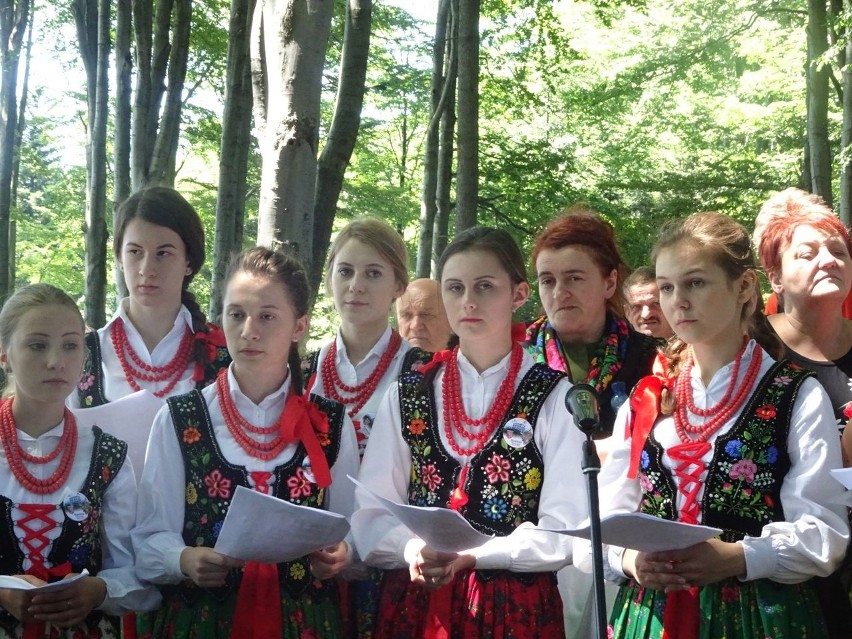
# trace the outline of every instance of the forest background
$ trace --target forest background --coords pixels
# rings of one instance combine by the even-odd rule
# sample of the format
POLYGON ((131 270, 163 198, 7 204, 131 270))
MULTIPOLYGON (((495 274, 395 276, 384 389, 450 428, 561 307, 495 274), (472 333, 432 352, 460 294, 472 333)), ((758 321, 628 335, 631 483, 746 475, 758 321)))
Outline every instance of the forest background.
MULTIPOLYGON (((641 0, 480 0, 386 1, 276 0, 279 7, 330 5, 327 47, 320 48, 321 74, 317 76, 320 115, 313 147, 315 176, 333 131, 346 69, 345 40, 368 18, 369 51, 353 149, 341 168, 342 183, 331 210, 334 229, 359 214, 381 217, 398 229, 410 247, 412 274, 429 276, 437 253, 455 231, 475 223, 506 227, 527 251, 536 232, 564 206, 584 201, 614 224, 625 259, 633 267, 646 263, 656 230, 664 220, 702 210, 720 210, 751 227, 758 208, 770 193, 794 185, 823 195, 849 224, 848 158, 852 89, 847 90, 850 1, 641 0), (474 139, 464 114, 474 97, 474 139), (474 90, 470 90, 471 59, 475 63, 474 90), (470 28, 479 36, 471 49, 470 28)), ((175 131, 174 156, 162 174, 122 178, 116 148, 122 144, 123 77, 135 79, 132 108, 137 109, 143 63, 136 21, 130 43, 122 43, 121 9, 129 10, 130 0, 119 0, 104 21, 110 0, 0 0, 0 42, 4 74, 2 118, 17 112, 9 194, 4 196, 0 166, 0 220, 9 226, 7 287, 42 281, 55 284, 79 300, 94 327, 113 311, 112 253, 91 248, 92 212, 98 197, 105 201, 105 229, 97 241, 109 248, 112 206, 131 188, 159 182, 175 185, 201 213, 207 233, 208 261, 192 288, 214 316, 217 312, 216 271, 224 261, 219 237, 230 224, 233 247, 255 245, 269 204, 264 202, 265 125, 255 108, 244 173, 236 172, 243 194, 239 207, 222 203, 223 180, 235 172, 223 166, 228 110, 240 96, 245 111, 247 85, 236 86, 233 74, 235 14, 246 32, 256 0, 147 0, 155 32, 160 10, 165 13, 170 56, 186 37, 186 73, 180 84, 170 69, 164 79, 162 101, 150 109, 161 130, 175 131), (108 92, 93 90, 104 70, 91 69, 93 51, 116 78, 108 92), (102 300, 90 293, 93 264, 108 276, 102 300), (6 76, 10 64, 18 66, 12 108, 6 76), (93 153, 98 127, 105 128, 102 158, 93 153), (170 100, 178 105, 177 123, 166 122, 170 100), (28 20, 14 23, 26 4, 28 20)), ((325 341, 335 328, 332 307, 318 283, 328 236, 302 250, 319 293, 312 318, 312 340, 325 341)), ((275 237, 260 235, 263 243, 289 243, 286 229, 274 228, 275 237)), ((148 136, 135 132, 133 145, 148 136)))

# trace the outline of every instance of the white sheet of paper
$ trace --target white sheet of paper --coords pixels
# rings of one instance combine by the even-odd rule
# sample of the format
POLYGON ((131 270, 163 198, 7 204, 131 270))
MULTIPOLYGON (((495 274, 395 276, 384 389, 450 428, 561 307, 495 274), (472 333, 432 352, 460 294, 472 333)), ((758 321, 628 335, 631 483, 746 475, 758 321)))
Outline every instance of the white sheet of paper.
POLYGON ((7 575, 0 576, 0 588, 5 588, 15 590, 23 590, 41 592, 45 592, 65 589, 77 581, 89 575, 88 569, 84 569, 81 573, 75 576, 52 583, 41 586, 35 586, 25 580, 15 576, 7 575))
POLYGON ((852 468, 840 468, 838 469, 831 469, 830 471, 831 475, 841 483, 844 487, 848 489, 852 489, 852 468))
POLYGON ((350 528, 347 520, 344 516, 320 509, 296 505, 242 486, 238 485, 214 548, 219 553, 237 559, 267 563, 279 563, 293 560, 320 549, 335 545, 345 538, 350 528))
MULTIPOLYGON (((601 518, 601 536, 603 543, 645 552, 656 552, 683 549, 702 542, 721 534, 722 529, 667 520, 643 513, 620 513, 601 518)), ((590 539, 590 525, 582 528, 569 530, 552 530, 552 532, 590 539)))
POLYGON ((132 463, 138 484, 143 469, 148 439, 155 415, 166 402, 145 389, 120 399, 97 407, 80 409, 74 409, 74 414, 80 427, 98 426, 104 431, 128 443, 128 456, 132 463))
POLYGON ((478 547, 490 540, 491 536, 476 531, 462 515, 452 509, 433 507, 422 507, 399 504, 379 495, 354 478, 348 476, 356 485, 377 500, 382 507, 393 515, 431 548, 440 552, 457 552, 478 547))

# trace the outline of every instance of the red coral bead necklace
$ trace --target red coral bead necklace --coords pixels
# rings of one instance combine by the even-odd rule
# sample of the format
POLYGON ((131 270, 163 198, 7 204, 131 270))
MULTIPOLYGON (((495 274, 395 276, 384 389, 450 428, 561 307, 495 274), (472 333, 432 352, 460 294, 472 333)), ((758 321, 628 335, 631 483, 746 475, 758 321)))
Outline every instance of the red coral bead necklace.
POLYGON ((143 362, 131 345, 126 333, 122 319, 118 318, 113 324, 110 330, 110 335, 114 349, 121 365, 125 378, 130 386, 137 392, 143 389, 136 380, 148 382, 169 382, 165 387, 153 394, 160 398, 165 397, 177 385, 187 368, 194 343, 194 336, 191 330, 187 328, 175 355, 169 363, 161 367, 156 367, 143 362))
POLYGON ((7 461, 17 481, 29 492, 41 495, 54 493, 66 483, 70 473, 76 451, 78 439, 76 420, 72 412, 65 407, 64 416, 64 430, 55 449, 50 453, 44 456, 31 455, 22 448, 18 441, 15 419, 12 410, 13 399, 5 399, 0 404, 0 437, 7 461), (51 475, 43 479, 35 477, 26 467, 24 461, 34 464, 43 465, 54 460, 60 456, 59 466, 51 475))
POLYGON ((241 448, 248 454, 257 459, 268 461, 277 457, 290 442, 285 439, 281 425, 284 411, 276 422, 267 427, 258 427, 247 421, 239 412, 230 394, 227 370, 223 369, 217 377, 217 395, 226 425, 230 433, 241 448), (247 433, 263 436, 277 435, 273 439, 267 442, 259 441, 247 433))
POLYGON ((447 361, 442 383, 444 430, 450 447, 463 458, 478 453, 492 434, 499 421, 506 413, 513 398, 515 385, 523 359, 523 351, 519 343, 513 343, 508 373, 499 387, 493 404, 483 417, 476 419, 471 418, 466 414, 461 393, 461 380, 457 362, 458 346, 454 350, 453 356, 447 361), (473 427, 487 426, 479 433, 469 431, 465 425, 473 427), (459 443, 459 439, 473 442, 469 447, 459 443))
POLYGON ((359 385, 351 386, 343 383, 339 376, 335 363, 337 351, 336 339, 331 345, 322 363, 321 376, 323 388, 328 397, 347 406, 348 415, 353 419, 373 394, 376 388, 388 369, 392 360, 401 346, 402 340, 398 332, 392 331, 389 343, 372 373, 359 385), (340 391, 349 395, 345 397, 340 391))
POLYGON ((691 372, 694 362, 690 356, 678 377, 675 386, 676 405, 674 413, 675 429, 682 443, 689 443, 697 441, 705 442, 740 409, 749 396, 762 363, 762 350, 757 346, 753 352, 751 361, 735 394, 741 362, 745 348, 736 355, 724 397, 715 405, 707 409, 699 409, 695 408, 691 379, 691 372), (706 422, 700 425, 694 425, 689 422, 689 413, 702 417, 709 417, 706 422))

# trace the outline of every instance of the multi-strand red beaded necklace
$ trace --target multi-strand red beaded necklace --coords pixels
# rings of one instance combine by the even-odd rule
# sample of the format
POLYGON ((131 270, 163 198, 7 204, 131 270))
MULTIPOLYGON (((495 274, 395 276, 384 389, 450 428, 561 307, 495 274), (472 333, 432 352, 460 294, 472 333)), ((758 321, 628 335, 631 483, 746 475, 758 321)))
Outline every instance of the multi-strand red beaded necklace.
POLYGON ((224 368, 217 377, 217 395, 227 428, 238 444, 246 453, 255 458, 266 461, 276 458, 291 440, 285 437, 285 431, 282 427, 282 422, 285 413, 282 409, 282 414, 276 422, 267 427, 258 427, 245 420, 239 412, 231 398, 227 372, 224 368), (268 442, 259 441, 252 437, 249 433, 261 436, 276 435, 268 442))
POLYGON ((114 349, 118 358, 128 384, 137 392, 143 389, 136 380, 148 382, 169 382, 165 387, 153 393, 160 398, 168 395, 182 377, 187 368, 194 343, 194 337, 192 331, 187 328, 175 355, 169 363, 161 367, 152 366, 141 360, 129 341, 122 321, 119 317, 113 324, 110 330, 110 335, 114 349))
POLYGON ((675 385, 676 405, 674 413, 674 422, 676 431, 680 439, 684 444, 698 441, 705 442, 740 409, 749 396, 762 362, 762 350, 755 347, 749 366, 744 375, 742 382, 738 385, 738 380, 741 363, 746 347, 747 341, 735 358, 725 394, 719 402, 710 408, 702 409, 695 407, 691 381, 691 372, 694 360, 690 356, 678 377, 675 385), (689 414, 708 418, 706 422, 697 426, 690 423, 689 414))
POLYGON ((461 394, 461 381, 456 357, 459 347, 454 350, 453 356, 447 360, 442 385, 444 429, 450 447, 459 455, 465 457, 476 454, 483 447, 506 412, 513 398, 515 385, 523 358, 523 351, 519 343, 513 343, 508 374, 501 384, 496 394, 494 403, 484 416, 478 419, 472 419, 466 413, 461 394), (480 433, 472 432, 466 427, 479 427, 486 426, 480 433), (472 442, 472 445, 465 446, 466 442, 472 442))
POLYGON ((321 378, 324 391, 329 398, 347 406, 348 415, 353 419, 370 398, 389 367, 402 342, 401 338, 396 331, 392 331, 391 337, 387 348, 380 358, 374 371, 361 384, 354 386, 345 385, 340 378, 335 364, 337 351, 336 340, 332 343, 323 361, 321 368, 321 378), (349 395, 345 397, 340 391, 349 395))
POLYGON ((64 431, 55 449, 46 456, 35 456, 28 453, 18 443, 15 421, 12 409, 13 399, 5 399, 0 404, 0 437, 7 461, 16 479, 29 492, 41 495, 54 493, 66 483, 72 467, 77 446, 78 436, 75 416, 66 408, 64 414, 64 431), (24 461, 34 464, 46 464, 61 456, 60 461, 56 470, 49 476, 43 479, 37 478, 26 468, 24 461))

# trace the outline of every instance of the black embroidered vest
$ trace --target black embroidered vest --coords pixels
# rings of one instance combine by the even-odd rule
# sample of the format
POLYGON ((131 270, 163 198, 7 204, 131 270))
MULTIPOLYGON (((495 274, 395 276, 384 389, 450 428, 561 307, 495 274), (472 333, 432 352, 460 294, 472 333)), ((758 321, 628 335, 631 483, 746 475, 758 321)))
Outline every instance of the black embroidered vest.
MULTIPOLYGON (((229 463, 223 456, 215 438, 208 409, 201 392, 197 390, 167 400, 184 461, 186 478, 183 538, 188 546, 214 546, 237 485, 251 487, 246 469, 229 463)), ((292 458, 274 469, 274 496, 299 505, 322 508, 326 501, 325 491, 306 478, 301 465, 308 454, 301 443, 292 458)), ((329 436, 319 438, 331 469, 339 454, 344 416, 344 406, 338 403, 312 394, 309 399, 329 417, 329 436)), ((309 588, 314 586, 308 559, 304 557, 294 561, 277 565, 283 594, 286 590, 291 598, 297 598, 309 588)), ((231 570, 224 587, 206 590, 219 601, 223 601, 240 585, 241 571, 231 570)), ((191 581, 187 580, 177 586, 164 588, 164 594, 176 590, 187 604, 191 605, 202 590, 191 581)), ((328 581, 321 588, 327 590, 333 582, 328 581)))
MULTIPOLYGON (((701 506, 702 524, 723 529, 722 540, 729 542, 740 540, 747 536, 760 536, 763 525, 785 519, 780 494, 782 482, 790 467, 790 461, 787 451, 787 441, 793 406, 802 383, 811 373, 783 361, 775 364, 760 380, 738 419, 730 430, 716 439, 713 445, 713 456, 707 468, 706 481, 701 506)), ((641 512, 676 521, 676 487, 672 477, 662 464, 663 448, 655 438, 653 429, 643 449, 638 477, 642 488, 641 512)))
MULTIPOLYGON (((523 378, 499 427, 478 453, 470 460, 469 471, 462 487, 469 500, 459 511, 475 529, 485 534, 506 536, 523 522, 538 523, 538 507, 545 470, 541 453, 533 437, 538 416, 545 399, 564 375, 542 364, 535 364, 523 378)), ((439 422, 435 407, 434 384, 422 384, 423 374, 411 372, 399 378, 399 386, 402 436, 410 447, 412 458, 409 504, 421 506, 449 507, 452 492, 459 480, 462 467, 445 449, 438 432, 439 422)))
MULTIPOLYGON (((102 360, 99 335, 95 330, 85 334, 85 343, 87 352, 82 374, 77 389, 78 400, 82 408, 88 408, 102 405, 108 403, 104 393, 104 386, 102 360)), ((226 348, 218 345, 215 357, 205 365, 203 379, 195 384, 196 389, 201 389, 214 382, 219 371, 230 364, 231 358, 226 348)))
MULTIPOLYGON (((93 452, 88 473, 79 492, 87 498, 91 509, 86 519, 79 522, 65 516, 59 537, 54 541, 46 560, 47 567, 55 566, 68 561, 72 565, 71 572, 79 573, 85 568, 94 576, 100 571, 102 564, 102 554, 100 532, 103 527, 101 517, 103 496, 124 463, 127 451, 126 443, 102 431, 99 427, 93 425, 94 441, 93 452)), ((0 574, 11 575, 23 573, 24 554, 14 530, 14 522, 12 516, 13 502, 0 494, 0 574)), ((10 632, 20 622, 4 610, 0 609, 0 626, 10 632)), ((96 624, 102 613, 93 610, 88 619, 96 624)))

